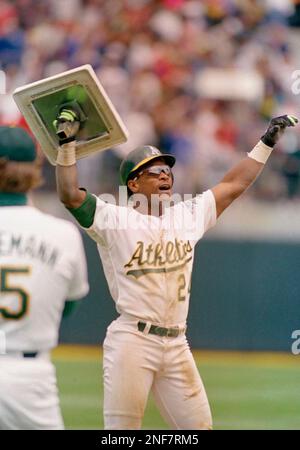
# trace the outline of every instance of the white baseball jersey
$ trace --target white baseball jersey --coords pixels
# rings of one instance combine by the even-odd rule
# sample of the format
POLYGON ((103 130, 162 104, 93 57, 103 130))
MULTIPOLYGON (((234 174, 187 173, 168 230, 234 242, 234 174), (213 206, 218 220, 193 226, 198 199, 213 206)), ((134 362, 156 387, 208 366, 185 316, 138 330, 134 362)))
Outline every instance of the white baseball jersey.
POLYGON ((189 307, 190 285, 195 245, 207 230, 216 223, 216 204, 213 192, 209 190, 189 200, 180 202, 166 210, 165 214, 159 217, 141 214, 131 207, 123 207, 107 203, 98 198, 93 225, 86 229, 88 233, 97 243, 105 274, 112 297, 120 314, 134 316, 156 324, 168 327, 175 325, 185 324, 189 307))
POLYGON ((59 325, 66 298, 72 300, 79 299, 86 295, 89 288, 87 278, 86 262, 80 233, 72 223, 45 214, 31 206, 6 206, 0 208, 0 332, 5 334, 7 351, 36 351, 49 350, 57 345, 59 325))

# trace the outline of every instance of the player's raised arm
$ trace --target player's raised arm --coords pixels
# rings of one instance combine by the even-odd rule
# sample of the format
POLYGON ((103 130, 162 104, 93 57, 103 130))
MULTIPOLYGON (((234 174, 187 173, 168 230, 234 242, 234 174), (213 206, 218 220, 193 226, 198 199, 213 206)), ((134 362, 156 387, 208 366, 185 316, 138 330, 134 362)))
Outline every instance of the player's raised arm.
POLYGON ((78 208, 84 201, 87 193, 83 190, 79 189, 77 170, 75 152, 76 144, 75 140, 65 144, 60 147, 58 153, 56 169, 56 179, 58 195, 62 203, 68 208, 78 208))
POLYGON ((211 189, 216 199, 217 217, 237 198, 252 184, 263 169, 266 162, 272 151, 274 146, 277 142, 287 127, 295 126, 298 121, 298 119, 293 116, 285 115, 272 119, 266 132, 258 143, 248 155, 228 172, 226 174, 220 183, 211 189))
POLYGON ((57 130, 57 134, 60 139, 60 146, 58 150, 56 171, 57 189, 60 200, 67 208, 78 208, 84 202, 86 195, 85 190, 79 190, 76 161, 76 142, 75 137, 80 125, 79 119, 77 117, 75 112, 69 109, 63 109, 54 124, 57 130))
POLYGON ((75 112, 70 109, 62 109, 58 118, 54 123, 57 129, 57 134, 60 139, 60 145, 57 156, 56 165, 56 173, 57 189, 60 200, 76 219, 82 227, 88 228, 93 224, 96 207, 96 198, 90 193, 79 187, 76 160, 76 135, 80 124, 75 112))
POLYGON ((96 207, 96 198, 91 194, 83 189, 79 188, 77 172, 76 157, 75 149, 76 147, 75 139, 73 141, 66 143, 59 148, 57 160, 56 171, 57 189, 60 200, 73 216, 74 216, 81 226, 88 228, 93 224, 96 207))

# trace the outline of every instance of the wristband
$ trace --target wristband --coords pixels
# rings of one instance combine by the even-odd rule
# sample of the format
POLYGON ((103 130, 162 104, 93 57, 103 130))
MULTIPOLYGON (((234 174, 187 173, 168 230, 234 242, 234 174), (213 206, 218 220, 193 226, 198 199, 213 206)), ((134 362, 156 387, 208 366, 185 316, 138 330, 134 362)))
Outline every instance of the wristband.
MULTIPOLYGON (((93 223, 96 210, 96 207, 97 201, 95 196, 88 192, 87 193, 87 194, 84 201, 83 202, 79 207, 75 208, 67 208, 76 219, 82 227, 87 228, 91 227, 93 223)), ((81 188, 80 188, 80 190, 86 190, 81 188)))
POLYGON ((58 165, 65 166, 70 166, 76 164, 76 141, 74 140, 72 141, 64 144, 59 147, 56 162, 58 165))
POLYGON ((268 146, 265 144, 260 140, 256 145, 251 151, 252 152, 247 153, 248 157, 249 157, 261 163, 265 164, 267 161, 269 157, 272 152, 273 148, 268 146))

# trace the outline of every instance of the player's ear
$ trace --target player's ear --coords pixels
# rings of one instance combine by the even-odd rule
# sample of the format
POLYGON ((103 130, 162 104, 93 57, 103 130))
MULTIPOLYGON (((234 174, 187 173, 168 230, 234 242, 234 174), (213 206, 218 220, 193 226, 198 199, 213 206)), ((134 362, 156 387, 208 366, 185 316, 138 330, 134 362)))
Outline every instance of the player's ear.
POLYGON ((139 190, 139 185, 138 180, 137 180, 132 179, 128 181, 127 185, 131 192, 133 193, 137 193, 139 190))

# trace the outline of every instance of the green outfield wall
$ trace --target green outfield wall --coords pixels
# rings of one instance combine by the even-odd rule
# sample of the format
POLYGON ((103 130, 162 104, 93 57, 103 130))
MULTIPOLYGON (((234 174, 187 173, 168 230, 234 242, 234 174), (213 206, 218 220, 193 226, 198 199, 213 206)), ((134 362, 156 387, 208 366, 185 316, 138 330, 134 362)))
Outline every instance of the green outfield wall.
MULTIPOLYGON (((202 240, 196 250, 188 325, 188 337, 193 348, 248 350, 271 350, 290 351, 292 342, 291 335, 293 330, 300 329, 300 243, 257 242, 210 240, 202 240)), ((61 331, 61 342, 70 343, 97 344, 102 342, 107 325, 117 316, 105 281, 96 246, 93 241, 84 235, 84 240, 89 266, 90 293, 73 316, 63 320, 61 331)))

